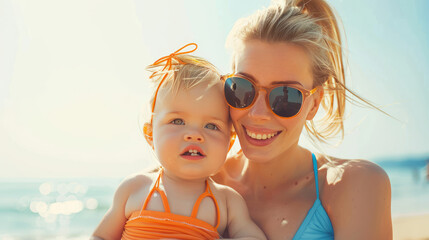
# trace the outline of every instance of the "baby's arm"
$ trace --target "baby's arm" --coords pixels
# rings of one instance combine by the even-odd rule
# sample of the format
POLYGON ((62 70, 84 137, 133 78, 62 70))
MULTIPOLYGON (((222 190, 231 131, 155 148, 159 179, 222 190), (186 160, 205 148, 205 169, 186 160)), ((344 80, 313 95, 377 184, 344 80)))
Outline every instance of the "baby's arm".
POLYGON ((125 216, 125 205, 128 199, 129 195, 130 184, 131 184, 129 179, 121 183, 114 195, 113 203, 111 207, 107 212, 94 232, 90 240, 98 240, 102 239, 106 240, 113 239, 121 239, 122 234, 124 226, 127 220, 125 216))
POLYGON ((263 232, 251 219, 245 202, 241 195, 233 189, 229 189, 227 192, 227 199, 228 219, 227 226, 229 237, 232 239, 267 239, 263 232))

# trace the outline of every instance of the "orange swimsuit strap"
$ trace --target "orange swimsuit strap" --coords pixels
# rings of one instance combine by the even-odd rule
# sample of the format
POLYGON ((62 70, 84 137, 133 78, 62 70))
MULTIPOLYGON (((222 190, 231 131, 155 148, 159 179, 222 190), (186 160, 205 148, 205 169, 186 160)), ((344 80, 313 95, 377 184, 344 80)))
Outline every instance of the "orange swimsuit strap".
MULTIPOLYGON (((205 192, 201 194, 194 204, 191 215, 192 218, 196 218, 198 213, 199 207, 202 200, 207 197, 210 197, 213 201, 215 205, 217 218, 217 222, 214 228, 217 229, 220 223, 220 212, 218 204, 216 199, 213 194, 209 185, 208 180, 205 181, 206 187, 205 192)), ((153 187, 148 195, 140 212, 139 216, 141 216, 143 211, 147 209, 146 208, 154 192, 156 191, 160 194, 165 212, 171 213, 167 197, 164 191, 159 188, 160 182, 163 175, 163 168, 161 168, 160 171, 159 175, 153 187)))
POLYGON ((160 180, 163 173, 163 167, 162 169, 161 167, 160 172, 154 186, 151 190, 147 197, 141 210, 139 215, 141 216, 143 210, 146 210, 147 205, 150 200, 151 199, 154 192, 156 191, 160 194, 162 201, 164 209, 164 211, 169 213, 171 212, 169 207, 168 200, 164 192, 164 191, 159 188, 160 180))
POLYGON ((200 195, 195 204, 192 211, 191 216, 187 216, 171 213, 165 193, 159 187, 163 171, 161 170, 159 175, 140 212, 138 211, 133 212, 125 224, 121 239, 126 240, 155 239, 177 239, 186 240, 217 239, 221 238, 217 230, 220 220, 219 207, 206 179, 206 191, 200 195), (208 196, 212 198, 215 204, 217 217, 217 223, 215 227, 207 222, 200 219, 196 218, 201 200, 208 196), (154 192, 154 191, 158 191, 161 196, 165 211, 158 211, 146 210, 146 206, 154 192))

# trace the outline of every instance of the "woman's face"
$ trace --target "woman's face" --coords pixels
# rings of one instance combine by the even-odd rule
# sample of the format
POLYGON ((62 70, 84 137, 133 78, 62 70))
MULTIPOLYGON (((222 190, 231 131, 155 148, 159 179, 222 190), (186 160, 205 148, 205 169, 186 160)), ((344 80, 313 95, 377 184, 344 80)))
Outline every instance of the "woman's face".
MULTIPOLYGON (((252 106, 244 110, 231 108, 230 113, 236 131, 240 141, 241 146, 246 157, 255 162, 267 162, 273 159, 280 157, 294 146, 298 145, 299 138, 306 120, 313 118, 318 109, 317 93, 307 97, 299 114, 291 118, 282 118, 276 115, 269 109, 265 100, 267 94, 264 90, 260 91, 256 100, 252 106), (256 139, 260 133, 262 139, 256 139), (270 138, 263 139, 267 136, 273 136, 270 138)), ((269 87, 274 84, 283 83, 289 86, 301 87, 309 90, 313 88, 313 80, 311 68, 311 61, 304 49, 294 44, 282 43, 269 43, 258 40, 253 40, 245 43, 242 50, 237 53, 235 60, 236 72, 251 78, 257 84, 263 87, 269 87)))

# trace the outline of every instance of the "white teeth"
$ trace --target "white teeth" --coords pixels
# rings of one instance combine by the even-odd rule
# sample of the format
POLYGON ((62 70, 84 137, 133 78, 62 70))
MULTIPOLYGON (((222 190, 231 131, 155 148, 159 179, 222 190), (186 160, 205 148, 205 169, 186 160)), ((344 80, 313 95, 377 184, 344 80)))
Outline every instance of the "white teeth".
POLYGON ((191 156, 198 156, 198 151, 194 149, 191 149, 187 151, 189 152, 191 156))
POLYGON ((275 136, 278 133, 264 134, 257 134, 246 129, 246 131, 247 135, 254 139, 262 140, 269 139, 275 136))

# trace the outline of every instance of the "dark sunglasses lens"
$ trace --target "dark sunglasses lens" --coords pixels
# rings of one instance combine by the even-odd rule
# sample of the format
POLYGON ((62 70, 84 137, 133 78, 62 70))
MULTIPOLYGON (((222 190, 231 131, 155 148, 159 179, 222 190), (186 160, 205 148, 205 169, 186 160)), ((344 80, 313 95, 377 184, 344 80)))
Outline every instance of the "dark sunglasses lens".
POLYGON ((269 102, 273 112, 278 115, 282 117, 291 117, 296 115, 300 111, 302 103, 302 92, 297 89, 290 87, 283 86, 285 87, 278 87, 273 89, 270 93, 269 98, 269 102))
POLYGON ((248 106, 252 103, 255 96, 255 89, 252 83, 245 79, 238 77, 229 77, 225 82, 224 91, 225 97, 229 105, 236 108, 244 108, 248 106))

